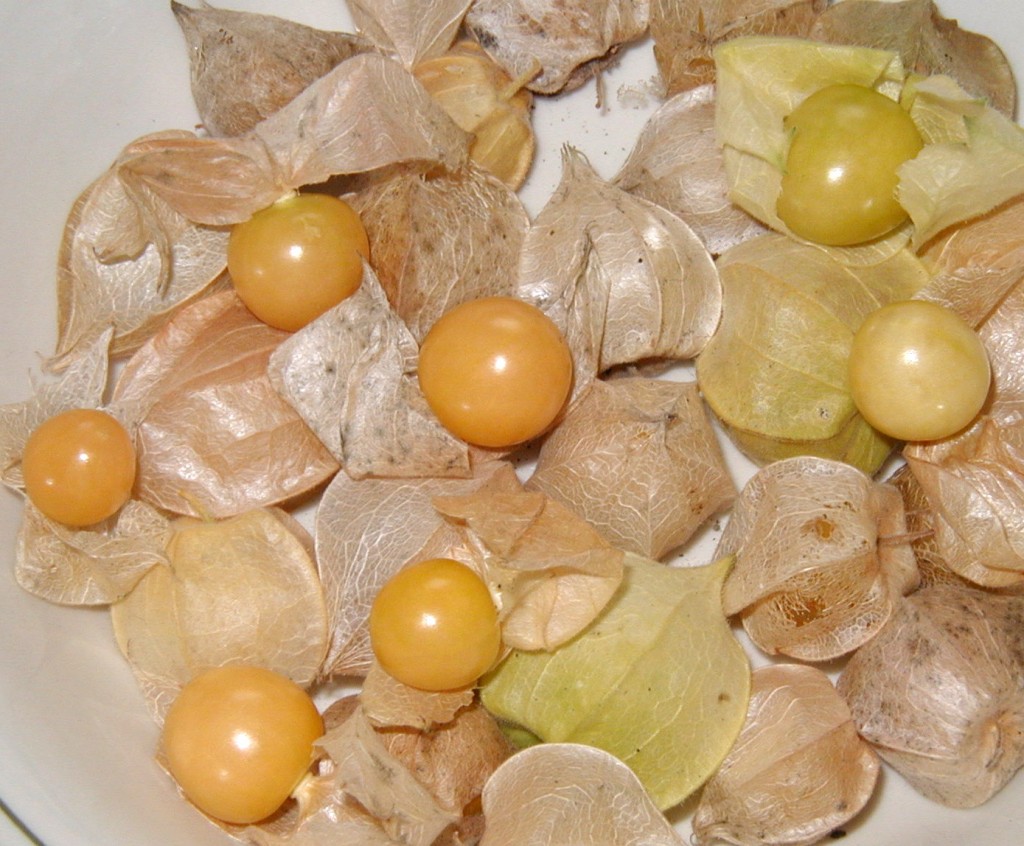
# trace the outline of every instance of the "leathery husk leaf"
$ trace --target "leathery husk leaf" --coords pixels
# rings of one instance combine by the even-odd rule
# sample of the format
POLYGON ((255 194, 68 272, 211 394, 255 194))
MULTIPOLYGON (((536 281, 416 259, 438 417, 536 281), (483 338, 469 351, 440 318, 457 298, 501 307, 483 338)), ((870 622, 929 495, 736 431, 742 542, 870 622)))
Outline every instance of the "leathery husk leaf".
POLYGON ((860 734, 919 792, 940 804, 961 808, 978 806, 1002 788, 1024 762, 1024 687, 1020 684, 1024 669, 1024 596, 1002 596, 952 585, 933 585, 908 596, 879 635, 855 653, 840 676, 836 687, 849 705, 860 734))
POLYGON ((572 843, 581 846, 682 846, 686 842, 659 811, 633 772, 615 756, 595 747, 570 743, 545 743, 520 751, 498 768, 485 785, 482 797, 486 826, 480 846, 544 846, 555 843, 572 843))
POLYGON ((697 361, 697 376, 703 395, 738 447, 759 464, 804 453, 845 461, 872 475, 893 449, 894 443, 866 423, 856 410, 848 390, 847 360, 854 333, 868 313, 889 302, 909 298, 929 280, 921 262, 906 249, 877 264, 855 267, 837 262, 832 251, 806 245, 774 233, 739 244, 717 259, 724 292, 722 324, 697 361), (762 319, 767 312, 774 316, 770 321, 762 319))
POLYGON ((742 728, 749 696, 750 670, 745 653, 733 635, 721 607, 721 586, 732 563, 728 558, 700 568, 674 568, 627 553, 623 585, 607 607, 582 634, 553 652, 512 651, 483 681, 481 695, 484 706, 500 719, 523 727, 546 742, 591 744, 618 757, 634 771, 660 809, 668 808, 683 800, 717 769, 742 728))
POLYGON ((76 199, 66 220, 57 262, 57 337, 54 366, 65 367, 68 358, 111 326, 115 328, 109 351, 115 356, 133 351, 178 307, 210 287, 226 266, 227 231, 195 224, 132 178, 128 167, 135 158, 167 146, 180 144, 192 134, 170 131, 142 137, 125 147, 115 162, 76 199))
POLYGON ((932 523, 939 552, 952 570, 976 584, 993 588, 1017 587, 1024 583, 1024 528, 1019 517, 1024 511, 1024 421, 1024 345, 1021 340, 1024 321, 1024 284, 1018 283, 978 331, 992 362, 993 386, 987 407, 973 425, 954 437, 930 443, 909 444, 903 455, 932 508, 932 523))
POLYGON ((594 375, 615 366, 653 358, 686 359, 694 357, 704 347, 718 323, 721 309, 721 287, 714 263, 700 239, 680 218, 660 207, 602 181, 579 151, 567 147, 563 152, 562 181, 527 233, 520 262, 517 295, 539 306, 561 328, 574 355, 574 392, 577 397, 594 375))
POLYGON ((373 267, 395 313, 403 319, 418 344, 442 313, 465 301, 485 296, 512 295, 520 253, 529 224, 527 213, 517 195, 500 181, 477 168, 469 167, 458 170, 423 172, 405 168, 374 177, 369 184, 345 198, 358 210, 370 241, 373 267))
POLYGON ((807 37, 817 17, 827 5, 826 0, 693 0, 652 0, 650 27, 654 42, 654 53, 666 91, 671 95, 714 81, 715 74, 712 50, 719 42, 746 35, 763 35, 807 37))
POLYGON ((434 508, 432 498, 446 493, 463 494, 491 484, 510 491, 521 487, 511 466, 499 461, 475 467, 475 476, 467 479, 450 478, 366 479, 356 481, 344 473, 337 474, 324 492, 317 511, 315 526, 316 550, 331 621, 331 645, 325 664, 324 675, 366 675, 373 662, 367 625, 371 604, 384 583, 407 563, 434 557, 466 558, 466 553, 457 553, 461 538, 434 508))
POLYGON ((275 16, 215 8, 204 3, 198 10, 172 0, 171 8, 184 35, 190 62, 192 92, 204 129, 213 136, 244 134, 290 101, 309 85, 346 59, 372 48, 370 43, 348 33, 323 31, 275 16))
POLYGON ((274 390, 267 374, 268 357, 288 334, 258 322, 231 290, 198 301, 180 312, 128 361, 117 382, 112 403, 135 428, 138 457, 136 496, 155 505, 180 514, 221 517, 292 499, 311 491, 337 471, 338 465, 302 419, 274 390))
POLYGON ((781 664, 754 669, 748 717, 736 742, 720 768, 705 786, 692 822, 697 846, 724 842, 741 846, 758 846, 768 843, 780 846, 809 846, 822 840, 858 814, 872 795, 879 775, 879 757, 858 735, 849 709, 825 673, 807 665, 781 664))
POLYGON ((472 0, 442 0, 425 4, 419 0, 345 0, 359 32, 383 50, 397 56, 405 67, 410 69, 418 63, 444 53, 453 43, 472 0))
POLYGON ((365 264, 362 283, 355 293, 281 343, 269 358, 269 377, 276 390, 297 411, 351 477, 453 476, 464 477, 471 475, 469 447, 444 429, 428 406, 415 378, 419 347, 406 326, 392 310, 372 268, 365 264))
POLYGON ((669 98, 645 123, 629 156, 613 182, 616 186, 665 208, 682 218, 702 240, 713 255, 719 255, 731 246, 765 232, 764 225, 728 200, 728 187, 721 149, 716 140, 714 128, 715 114, 714 85, 705 84, 669 98))
POLYGON ((846 0, 842 3, 831 3, 814 25, 809 37, 820 40, 896 51, 900 53, 905 66, 923 74, 943 74, 951 76, 973 95, 986 99, 990 105, 1011 118, 1014 113, 1016 102, 1016 86, 1009 63, 999 47, 990 38, 960 28, 956 20, 944 18, 933 0, 902 0, 898 2, 879 3, 872 0, 846 0))
POLYGON ((469 32, 514 79, 536 73, 527 86, 536 93, 552 94, 577 88, 594 75, 595 69, 614 55, 623 44, 637 40, 646 33, 649 19, 649 3, 644 0, 533 0, 475 0, 466 17, 466 26, 469 32))
POLYGON ((538 490, 563 503, 597 529, 613 546, 658 560, 688 540, 703 523, 732 502, 736 492, 696 384, 626 377, 608 381, 596 380, 542 445, 534 472, 526 484, 527 489, 538 490))
POLYGON ((741 614, 743 626, 756 645, 769 654, 781 653, 809 661, 827 660, 848 653, 874 636, 890 617, 901 596, 916 588, 919 578, 912 547, 903 540, 906 530, 902 499, 897 489, 874 480, 848 464, 809 457, 800 457, 773 463, 757 472, 743 488, 719 543, 717 555, 735 555, 735 564, 726 581, 722 599, 726 615, 741 614))
POLYGON ((490 487, 465 495, 436 496, 434 506, 459 532, 461 547, 468 552, 467 562, 484 578, 496 602, 501 623, 503 645, 510 648, 552 650, 570 640, 594 620, 616 592, 623 577, 623 552, 610 546, 593 527, 563 505, 541 493, 490 487))
POLYGON ((280 672, 302 686, 317 680, 328 643, 326 606, 316 567, 298 524, 285 513, 272 509, 257 509, 217 522, 180 517, 173 525, 166 549, 167 565, 152 568, 126 598, 110 607, 117 642, 148 696, 151 707, 159 719, 182 685, 204 669, 231 664, 253 664, 280 672))

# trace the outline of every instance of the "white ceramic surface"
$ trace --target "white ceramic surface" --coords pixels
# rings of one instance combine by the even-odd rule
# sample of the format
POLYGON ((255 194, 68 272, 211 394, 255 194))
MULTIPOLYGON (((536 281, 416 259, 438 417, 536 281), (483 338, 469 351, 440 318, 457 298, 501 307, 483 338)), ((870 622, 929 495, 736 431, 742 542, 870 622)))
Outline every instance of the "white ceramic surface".
MULTIPOLYGON (((25 399, 40 357, 51 352, 54 338, 54 262, 63 222, 74 197, 106 167, 124 144, 140 135, 163 128, 192 128, 197 119, 190 97, 185 47, 166 0, 0 0, 0 405, 25 399)), ((183 804, 151 757, 156 734, 127 668, 114 646, 105 611, 53 607, 24 593, 14 583, 10 567, 21 505, 15 494, 0 492, 0 663, 0 799, 45 846, 128 844, 139 846, 223 846, 230 841, 183 804)), ((524 197, 532 213, 541 208, 559 177, 559 147, 569 141, 584 151, 601 174, 610 178, 626 155, 643 121, 657 103, 644 95, 654 69, 647 46, 627 51, 621 66, 605 77, 602 107, 593 84, 571 96, 540 103, 537 112, 540 158, 524 197)), ((1004 846, 1024 842, 1024 775, 981 809, 951 812, 915 796, 894 773, 885 772, 880 792, 843 841, 851 846, 902 846, 906 844, 1004 846)), ((1024 77, 1024 6, 1017 0, 941 0, 940 8, 965 26, 996 37, 1024 77)), ((221 6, 276 14, 328 29, 350 29, 344 0, 238 0, 221 6)), ((2 843, 29 841, 8 825, 2 843)))

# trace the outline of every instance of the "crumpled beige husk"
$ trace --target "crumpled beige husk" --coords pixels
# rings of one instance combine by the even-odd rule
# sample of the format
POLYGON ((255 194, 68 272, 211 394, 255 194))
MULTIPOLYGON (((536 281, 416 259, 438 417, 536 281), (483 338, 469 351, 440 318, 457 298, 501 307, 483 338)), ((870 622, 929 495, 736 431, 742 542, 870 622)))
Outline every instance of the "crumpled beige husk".
POLYGON ((660 812, 630 768, 611 754, 591 746, 565 743, 548 743, 534 746, 519 752, 498 768, 485 785, 482 798, 486 826, 480 846, 547 846, 551 844, 571 844, 579 846, 684 846, 685 841, 660 812))
POLYGON ((717 43, 743 35, 776 35, 807 37, 817 17, 827 5, 826 0, 687 0, 652 0, 650 27, 654 42, 654 52, 666 92, 671 95, 715 80, 715 71, 712 52, 717 43))
POLYGON ((993 386, 988 406, 974 424, 958 436, 932 443, 908 444, 903 455, 932 508, 932 521, 938 551, 951 569, 976 584, 993 588, 1015 587, 1024 583, 1024 527, 1019 516, 1024 512, 1024 352, 1024 284, 1018 283, 978 331, 989 353, 993 374, 993 386))
POLYGON ((671 211, 684 220, 702 240, 712 255, 717 255, 734 245, 765 232, 765 226, 727 199, 728 187, 721 150, 714 133, 715 102, 713 85, 709 83, 673 96, 655 111, 643 127, 628 158, 613 181, 614 185, 671 211))
POLYGON ((392 310, 372 268, 366 264, 359 290, 281 343, 271 354, 268 366, 269 378, 275 389, 292 406, 352 479, 376 477, 470 477, 470 447, 446 431, 428 406, 417 383, 418 345, 406 326, 392 310))
POLYGON ((771 463, 752 477, 740 493, 715 555, 735 554, 736 561, 723 589, 723 607, 727 615, 740 614, 744 629, 759 648, 770 654, 780 653, 803 660, 820 661, 842 656, 866 642, 880 630, 903 595, 916 588, 919 576, 913 551, 908 542, 900 492, 843 463, 805 456, 771 463))
POLYGON ((535 470, 525 486, 562 502, 598 530, 613 546, 658 560, 687 541, 704 522, 731 503, 737 493, 695 384, 623 376, 608 382, 597 379, 542 445, 535 470))
POLYGON ((1024 597, 1005 596, 952 585, 933 585, 906 598, 878 636, 854 654, 838 680, 838 689, 849 705, 859 732, 914 788, 928 798, 950 807, 965 808, 980 805, 1002 788, 1024 762, 1024 736, 1019 729, 1024 718, 1024 689, 1021 685, 1024 629, 1021 625, 1024 597))
POLYGON ((216 8, 204 3, 198 10, 172 0, 171 9, 184 35, 190 63, 192 95, 205 131, 214 136, 242 135, 290 101, 309 85, 346 59, 372 48, 370 43, 348 33, 323 31, 275 16, 216 8))
POLYGON ((973 95, 983 98, 993 107, 1010 117, 1014 116, 1016 104, 1016 86, 1010 64, 999 47, 991 38, 959 28, 957 20, 944 18, 933 0, 905 0, 898 2, 879 3, 874 0, 846 0, 829 5, 808 35, 817 40, 896 51, 900 54, 905 66, 923 75, 944 74, 951 76, 973 95))
POLYGON ((511 295, 529 219, 520 199, 510 188, 477 167, 468 167, 455 171, 397 169, 377 176, 345 198, 359 213, 370 240, 372 265, 396 314, 405 322, 417 343, 421 342, 436 320, 449 309, 465 301, 486 296, 511 295))
POLYGON ((137 497, 174 513, 206 517, 225 517, 261 506, 288 501, 312 491, 337 472, 338 465, 302 419, 272 388, 267 373, 268 358, 288 334, 257 321, 231 290, 202 299, 180 312, 128 361, 116 384, 111 405, 135 428, 138 458, 137 497))
POLYGON ((734 746, 714 776, 705 784, 692 823, 697 846, 726 842, 738 846, 811 846, 855 817, 871 798, 878 779, 880 763, 877 754, 858 735, 849 709, 824 671, 806 665, 780 664, 757 668, 752 675, 751 697, 746 721, 734 746))
POLYGON ((536 73, 527 86, 536 93, 552 94, 580 87, 625 44, 642 38, 647 31, 649 16, 649 0, 506 0, 475 0, 466 17, 466 28, 488 53, 515 79, 536 73))
POLYGON ((527 233, 520 262, 517 295, 539 306, 563 332, 574 356, 574 396, 578 396, 595 375, 615 366, 656 358, 689 360, 702 350, 714 332, 721 314, 722 289, 713 260, 698 236, 677 215, 602 180, 580 152, 568 146, 563 151, 563 175, 558 187, 527 233))
POLYGON ((371 723, 377 728, 404 728, 424 732, 451 721, 460 710, 468 706, 474 701, 475 695, 471 687, 455 690, 434 692, 417 689, 404 684, 390 676, 375 660, 363 681, 359 697, 361 705, 371 723))
POLYGON ((358 31, 381 49, 396 56, 406 68, 410 69, 419 63, 444 53, 453 43, 472 0, 438 0, 428 3, 417 0, 347 0, 347 4, 358 31))

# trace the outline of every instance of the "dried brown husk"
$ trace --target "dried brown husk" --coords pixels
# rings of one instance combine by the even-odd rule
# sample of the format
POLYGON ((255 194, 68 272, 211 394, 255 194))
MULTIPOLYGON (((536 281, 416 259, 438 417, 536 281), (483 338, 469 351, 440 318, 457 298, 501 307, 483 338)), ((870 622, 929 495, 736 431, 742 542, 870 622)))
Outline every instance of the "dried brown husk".
POLYGON ((444 53, 453 43, 472 0, 435 0, 427 4, 419 0, 347 0, 347 5, 359 32, 383 50, 397 56, 405 67, 410 69, 419 63, 444 53))
POLYGON ((483 805, 486 827, 480 846, 545 846, 558 843, 580 846, 682 846, 686 842, 654 804, 633 772, 613 755, 591 746, 565 743, 547 743, 522 750, 500 766, 486 783, 483 793, 483 805))
POLYGON ((219 522, 181 518, 174 523, 166 549, 167 565, 152 568, 126 598, 111 607, 115 636, 158 720, 184 683, 203 670, 229 664, 261 665, 286 675, 300 685, 308 685, 319 676, 328 641, 326 604, 315 564, 307 548, 308 540, 298 535, 295 521, 275 509, 258 509, 219 522))
POLYGON ((581 153, 568 146, 563 152, 563 176, 557 188, 527 234, 520 263, 517 295, 541 307, 563 331, 574 357, 574 396, 578 396, 595 375, 614 366, 655 358, 690 359, 702 350, 715 330, 721 313, 721 287, 715 265, 701 239, 677 215, 601 180, 581 153))
POLYGON ((205 130, 213 136, 241 136, 289 102, 309 85, 346 59, 372 48, 370 43, 348 33, 324 31, 274 16, 215 8, 205 3, 198 10, 172 0, 171 8, 184 34, 190 62, 192 94, 205 130))
POLYGON ((665 88, 670 95, 714 81, 715 71, 712 51, 717 43, 743 35, 771 35, 807 37, 817 17, 827 5, 827 0, 688 0, 655 0, 651 5, 650 29, 654 40, 654 52, 665 88))
POLYGON ((392 310, 372 268, 366 264, 361 285, 355 293, 286 340, 269 356, 269 378, 280 395, 292 406, 352 478, 378 477, 471 476, 468 446, 447 432, 430 410, 417 384, 418 345, 406 326, 392 310))
POLYGON ((704 786, 692 823, 697 846, 724 842, 741 846, 811 846, 858 815, 872 795, 879 775, 879 757, 858 735, 849 709, 824 671, 805 665, 781 664, 762 667, 753 671, 750 703, 745 725, 721 767, 704 786))
POLYGON ((612 545, 657 560, 687 541, 702 523, 731 503, 736 492, 696 384, 641 378, 621 378, 606 382, 597 379, 541 446, 536 468, 526 485, 563 503, 597 529, 612 545))
POLYGON ((903 454, 932 507, 932 520, 937 548, 951 570, 979 585, 995 588, 1017 587, 1024 583, 1024 528, 1020 516, 1024 511, 1024 365, 1024 284, 1017 284, 978 331, 992 361, 993 385, 987 407, 975 423, 960 434, 946 440, 908 445, 903 454))
POLYGON ((744 241, 717 259, 724 292, 722 320, 718 329, 697 361, 697 376, 703 395, 738 447, 759 464, 803 454, 846 461, 872 475, 895 447, 893 441, 870 427, 857 412, 848 389, 848 354, 853 335, 867 314, 888 302, 909 298, 927 283, 929 276, 920 261, 906 249, 876 264, 856 267, 840 263, 831 251, 807 245, 775 233, 744 241))
POLYGON ((613 182, 616 186, 672 211, 692 227, 714 256, 736 244, 765 232, 764 226, 728 199, 728 186, 720 147, 715 137, 714 124, 715 106, 713 85, 705 84, 671 97, 647 121, 625 163, 613 182))
POLYGON ((287 334, 256 320, 231 290, 195 302, 172 319, 128 361, 116 384, 112 403, 135 428, 138 457, 136 496, 154 505, 181 514, 221 517, 292 499, 311 492, 337 471, 338 464, 301 418, 274 390, 267 374, 268 359, 287 334))
POLYGON ((945 74, 954 77, 969 93, 987 100, 989 104, 1009 117, 1014 117, 1016 105, 1016 86, 1010 64, 997 44, 991 38, 959 28, 957 20, 944 18, 933 0, 908 0, 880 3, 875 0, 846 0, 833 4, 821 15, 809 36, 827 42, 891 50, 899 53, 906 67, 924 75, 945 74))
POLYGON ((901 596, 916 588, 919 578, 914 553, 907 541, 902 499, 897 490, 844 463, 808 457, 801 457, 772 463, 751 477, 739 495, 715 556, 734 554, 737 558, 723 590, 723 607, 727 615, 741 614, 743 626, 756 645, 769 654, 780 653, 804 660, 821 661, 844 655, 872 638, 890 617, 901 596))
POLYGON ((191 222, 134 178, 129 167, 135 159, 183 142, 191 133, 170 131, 142 137, 125 147, 111 167, 76 199, 66 220, 57 262, 57 312, 58 336, 52 366, 64 368, 77 351, 112 326, 111 354, 118 355, 136 350, 175 309, 210 287, 226 266, 227 231, 191 222))
POLYGON ((467 493, 490 484, 509 491, 520 486, 514 470, 508 464, 497 462, 475 468, 475 477, 467 479, 421 478, 399 479, 368 478, 356 481, 343 472, 338 474, 324 492, 317 511, 315 527, 316 551, 331 619, 332 643, 325 664, 325 675, 366 675, 373 661, 367 626, 370 605, 384 583, 407 563, 433 557, 466 557, 454 554, 461 538, 436 510, 431 500, 438 495, 467 493))
POLYGON ((460 127, 475 136, 469 148, 470 159, 516 190, 525 180, 533 160, 535 141, 531 120, 532 96, 524 86, 527 80, 514 80, 473 41, 461 41, 445 54, 416 64, 412 69, 415 76, 460 127))
POLYGON ((417 343, 421 342, 435 321, 451 307, 478 297, 513 294, 519 257, 529 224, 527 213, 517 195, 507 186, 478 168, 468 167, 454 172, 437 170, 425 173, 406 168, 382 175, 346 198, 359 212, 370 241, 373 267, 396 314, 404 320, 417 343))
POLYGON ((625 44, 638 40, 648 31, 649 3, 645 0, 510 0, 475 0, 466 17, 466 28, 489 54, 515 79, 536 73, 527 86, 536 93, 552 94, 580 87, 625 44))
POLYGON ((836 684, 849 705, 860 734, 919 792, 940 804, 960 808, 979 806, 1002 787, 1024 763, 1024 686, 1020 683, 1024 670, 1024 597, 999 595, 951 585, 935 585, 908 596, 879 635, 853 655, 836 684))

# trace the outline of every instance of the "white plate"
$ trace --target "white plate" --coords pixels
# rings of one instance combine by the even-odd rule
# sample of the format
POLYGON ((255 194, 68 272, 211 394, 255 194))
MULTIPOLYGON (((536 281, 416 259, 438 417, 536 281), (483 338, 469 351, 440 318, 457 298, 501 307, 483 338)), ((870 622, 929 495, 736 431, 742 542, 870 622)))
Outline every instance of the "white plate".
MULTIPOLYGON (((108 166, 125 142, 163 128, 190 128, 198 121, 190 98, 185 44, 165 0, 0 0, 0 198, 0 291, 0 404, 24 400, 30 392, 29 376, 54 346, 54 263, 63 221, 75 196, 108 166)), ((26 595, 13 581, 10 563, 21 505, 16 495, 0 493, 0 599, 0 800, 47 846, 126 844, 141 846, 212 846, 231 842, 182 803, 150 755, 157 735, 127 668, 114 646, 105 610, 61 609, 26 595)), ((654 71, 648 49, 627 50, 622 66, 606 76, 603 109, 592 85, 571 96, 540 103, 537 110, 541 156, 524 198, 533 213, 545 202, 559 176, 559 149, 566 141, 584 150, 602 176, 613 176, 655 102, 638 105, 654 71)), ((973 811, 946 810, 913 794, 896 774, 886 771, 879 794, 842 841, 851 845, 1005 846, 1023 841, 1024 776, 1019 778, 989 803, 973 811)), ((1024 79, 1024 7, 1016 0, 942 0, 942 11, 968 28, 996 36, 1024 79)), ((218 5, 276 14, 328 29, 351 29, 342 0, 252 0, 218 5)))

